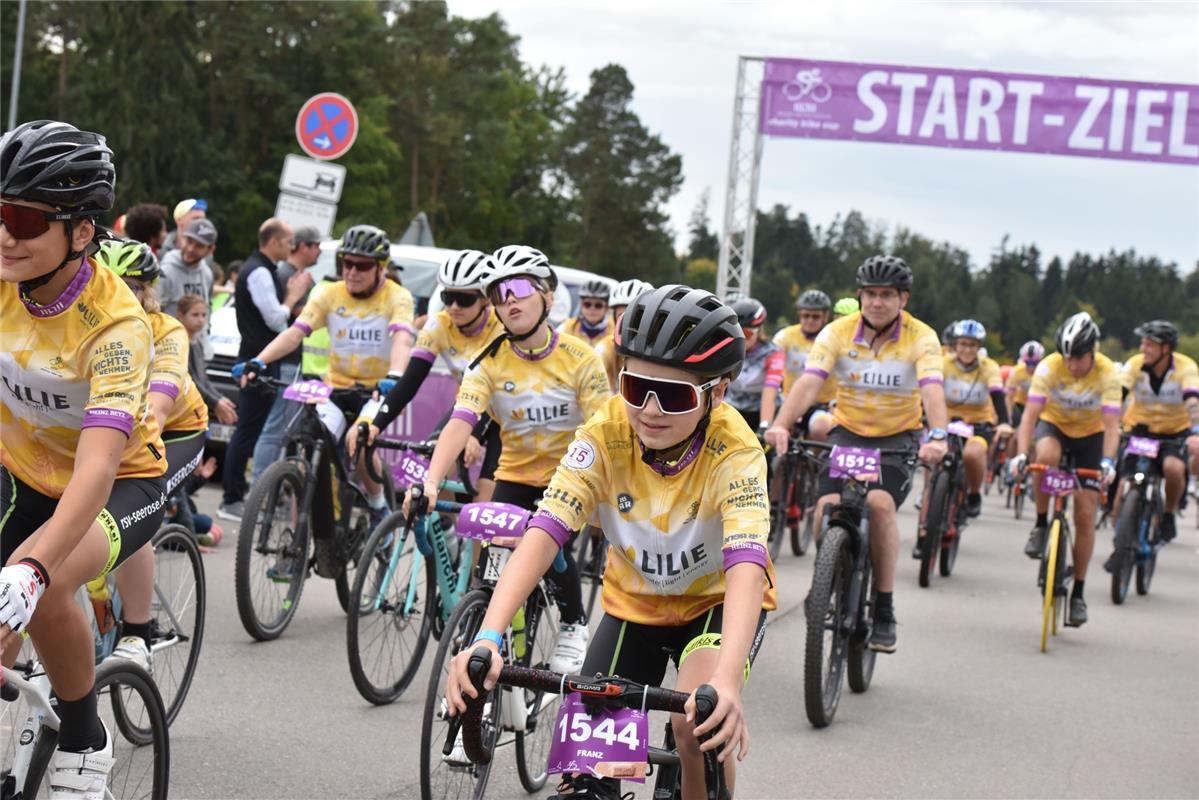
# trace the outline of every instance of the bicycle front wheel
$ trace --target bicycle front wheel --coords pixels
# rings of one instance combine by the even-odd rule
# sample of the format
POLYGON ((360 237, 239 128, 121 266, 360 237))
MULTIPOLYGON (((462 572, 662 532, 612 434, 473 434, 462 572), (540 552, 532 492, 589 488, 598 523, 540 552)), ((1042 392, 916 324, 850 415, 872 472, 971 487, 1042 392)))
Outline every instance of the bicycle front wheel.
MULTIPOLYGON (((515 745, 518 776, 523 787, 530 794, 544 788, 548 776, 547 769, 548 757, 561 698, 559 694, 512 687, 506 694, 504 704, 515 731, 515 745)), ((541 670, 549 670, 559 625, 557 606, 547 594, 542 583, 525 604, 525 628, 522 640, 517 632, 513 630, 513 652, 518 664, 541 670)))
POLYGON ((771 526, 768 538, 768 551, 772 561, 776 561, 781 553, 782 543, 788 536, 790 509, 795 492, 795 463, 785 456, 778 470, 778 480, 774 501, 771 505, 771 526))
POLYGON ((1041 643, 1041 652, 1047 652, 1049 635, 1051 630, 1056 634, 1056 609, 1057 597, 1056 586, 1058 578, 1057 571, 1059 549, 1061 541, 1061 522, 1059 518, 1055 517, 1051 524, 1047 549, 1042 561, 1042 566, 1044 574, 1041 643))
POLYGON ((852 622, 848 617, 848 590, 853 564, 848 531, 838 526, 832 526, 822 534, 822 542, 817 554, 811 588, 806 604, 807 629, 805 647, 804 680, 805 709, 810 723, 817 728, 827 727, 834 718, 839 702, 852 622))
MULTIPOLYGON (((479 589, 465 595, 451 616, 438 646, 427 692, 421 732, 421 754, 420 775, 422 800, 448 800, 452 798, 483 798, 494 758, 487 765, 476 765, 469 762, 461 750, 461 735, 450 755, 443 754, 450 722, 444 697, 450 662, 457 653, 469 647, 481 625, 491 596, 489 591, 479 589)), ((490 749, 494 747, 500 728, 500 708, 502 692, 498 686, 488 697, 489 707, 484 715, 484 742, 490 749)))
POLYGON ((109 659, 96 668, 95 685, 101 718, 113 740, 114 765, 108 779, 108 796, 119 798, 144 798, 148 800, 164 800, 168 797, 170 760, 168 724, 162 699, 152 678, 142 668, 124 659, 109 659))
POLYGON ((235 564, 235 589, 239 617, 247 633, 257 641, 273 640, 281 635, 295 614, 308 571, 310 538, 308 530, 298 527, 304 492, 304 480, 295 464, 286 460, 272 464, 264 471, 247 499, 240 528, 235 564))
POLYGON ((377 705, 389 704, 399 698, 411 682, 420 666, 431 633, 433 617, 437 612, 434 560, 423 557, 417 548, 415 532, 406 528, 404 512, 396 511, 385 518, 369 537, 354 573, 354 582, 349 594, 348 607, 353 610, 347 617, 347 650, 351 677, 363 699, 377 705))
POLYGON ((196 669, 203 639, 206 614, 206 579, 201 553, 191 532, 179 525, 168 525, 157 532, 152 541, 155 557, 154 591, 151 608, 151 648, 154 670, 154 679, 164 702, 168 724, 173 723, 189 691, 196 669))

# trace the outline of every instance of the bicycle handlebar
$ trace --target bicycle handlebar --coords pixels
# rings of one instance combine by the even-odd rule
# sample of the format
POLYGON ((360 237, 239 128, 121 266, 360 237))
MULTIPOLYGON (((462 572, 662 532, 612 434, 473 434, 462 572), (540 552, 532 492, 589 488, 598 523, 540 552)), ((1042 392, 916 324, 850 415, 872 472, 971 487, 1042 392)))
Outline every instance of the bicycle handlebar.
MULTIPOLYGON (((370 478, 377 483, 384 483, 384 477, 375 467, 373 455, 376 449, 383 449, 403 451, 408 450, 427 457, 431 456, 437 443, 433 440, 422 442, 385 439, 376 436, 376 440, 365 448, 359 446, 358 453, 351 456, 352 462, 365 450, 366 469, 370 478)), ((465 489, 465 494, 474 496, 478 493, 473 485, 462 453, 457 460, 459 481, 465 489)), ((369 422, 359 422, 359 441, 363 443, 367 439, 369 422)))
MULTIPOLYGON (((1103 474, 1102 470, 1098 470, 1086 468, 1076 468, 1065 470, 1076 474, 1081 477, 1092 478, 1101 478, 1103 474)), ((1054 468, 1048 465, 1037 463, 1031 463, 1026 466, 1027 470, 1034 472, 1042 472, 1054 468)))

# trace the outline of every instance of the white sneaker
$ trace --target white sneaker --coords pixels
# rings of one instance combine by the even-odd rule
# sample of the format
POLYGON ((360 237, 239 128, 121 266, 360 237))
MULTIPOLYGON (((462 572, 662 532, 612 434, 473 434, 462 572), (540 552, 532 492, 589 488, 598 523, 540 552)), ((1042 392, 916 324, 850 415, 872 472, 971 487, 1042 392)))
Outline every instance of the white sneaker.
POLYGON ((152 674, 151 653, 143 639, 138 636, 125 636, 119 640, 110 658, 121 658, 132 662, 143 668, 148 673, 152 674))
POLYGON ((550 663, 550 669, 555 672, 572 675, 579 673, 583 665, 589 640, 589 630, 584 623, 572 624, 564 623, 560 625, 558 637, 550 663))
POLYGON ((114 764, 112 736, 101 719, 107 742, 102 750, 86 753, 75 753, 55 750, 49 770, 50 800, 104 800, 108 776, 114 764))

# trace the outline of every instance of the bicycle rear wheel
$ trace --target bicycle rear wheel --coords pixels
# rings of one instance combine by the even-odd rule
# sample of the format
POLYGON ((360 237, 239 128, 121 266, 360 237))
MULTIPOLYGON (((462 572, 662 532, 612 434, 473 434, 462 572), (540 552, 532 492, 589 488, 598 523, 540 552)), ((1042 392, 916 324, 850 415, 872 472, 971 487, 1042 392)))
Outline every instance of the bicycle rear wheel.
POLYGON ((924 539, 921 554, 918 582, 922 588, 926 588, 931 584, 933 575, 936 570, 944 531, 949 521, 949 509, 951 476, 947 470, 939 469, 933 479, 929 494, 928 509, 925 518, 924 539))
POLYGON ((805 467, 799 472, 800 478, 795 484, 795 496, 792 501, 798 506, 800 517, 797 523, 790 526, 791 548, 794 555, 803 556, 810 547, 815 527, 817 492, 816 476, 810 468, 805 467))
MULTIPOLYGON (((523 787, 529 793, 538 792, 546 783, 548 774, 546 769, 557 715, 561 702, 561 695, 513 687, 506 693, 504 705, 513 724, 523 719, 523 726, 515 724, 515 747, 518 776, 523 787)), ((559 628, 557 606, 546 593, 544 585, 539 585, 525 605, 525 628, 523 642, 513 634, 513 648, 517 664, 548 671, 556 641, 556 635, 559 628)))
POLYGON ((1111 581, 1111 599, 1114 604, 1119 605, 1125 601, 1131 582, 1136 560, 1135 549, 1139 540, 1139 528, 1141 521, 1143 498, 1139 490, 1133 489, 1124 496, 1116 526, 1111 581))
POLYGON ((768 538, 768 550, 771 561, 777 561, 782 549, 782 542, 788 537, 789 527, 789 513, 792 500, 796 493, 795 464, 793 460, 784 456, 778 474, 774 501, 771 504, 771 526, 768 538))
POLYGON ((804 693, 806 714, 812 725, 819 728, 826 727, 834 718, 839 702, 852 622, 847 617, 847 594, 853 562, 848 531, 835 525, 823 532, 821 545, 817 553, 811 589, 805 605, 807 622, 804 669, 804 693))
POLYGON ((1047 652, 1049 635, 1051 630, 1056 634, 1057 586, 1058 577, 1057 570, 1059 549, 1061 538, 1061 520, 1055 516, 1050 527, 1048 545, 1042 559, 1042 567, 1044 572, 1041 641, 1041 652, 1047 652))
MULTIPOLYGON (((422 800, 447 800, 451 798, 483 798, 494 758, 486 765, 459 763, 442 754, 449 727, 449 719, 444 700, 445 687, 450 661, 458 652, 469 647, 481 625, 491 594, 484 590, 475 590, 464 596, 450 618, 437 650, 427 692, 421 731, 421 756, 420 775, 422 800)), ((502 691, 498 687, 489 694, 490 707, 484 717, 484 744, 493 749, 499 734, 502 691)))
POLYGON ((396 511, 384 518, 368 539, 356 569, 348 603, 356 612, 347 615, 347 653, 352 680, 363 698, 376 705, 388 704, 399 698, 411 682, 419 668, 431 634, 433 617, 438 613, 437 588, 433 559, 424 558, 417 549, 415 532, 408 529, 403 511, 396 511))
POLYGON ((203 638, 206 615, 206 577, 199 547, 189 530, 179 525, 168 525, 158 531, 152 540, 155 557, 154 595, 151 610, 151 647, 155 682, 163 699, 168 724, 173 723, 186 697, 195 674, 203 638))
POLYGON ((240 526, 235 565, 235 589, 239 616, 245 630, 254 640, 265 641, 278 638, 288 626, 296 611, 308 572, 310 543, 309 530, 298 528, 304 491, 304 481, 295 463, 285 460, 270 465, 258 480, 246 501, 245 512, 240 526))
POLYGON ((113 756, 116 761, 108 779, 108 792, 115 798, 145 798, 149 800, 164 800, 168 796, 170 757, 168 724, 162 699, 152 678, 140 667, 124 659, 110 659, 96 667, 95 686, 100 714, 113 740, 113 756))

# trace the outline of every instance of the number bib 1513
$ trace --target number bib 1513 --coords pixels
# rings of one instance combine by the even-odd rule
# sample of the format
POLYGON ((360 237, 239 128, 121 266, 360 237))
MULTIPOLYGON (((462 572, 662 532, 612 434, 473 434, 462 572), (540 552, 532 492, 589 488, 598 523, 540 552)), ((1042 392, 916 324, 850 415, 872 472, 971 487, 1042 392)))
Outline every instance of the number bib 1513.
POLYGON ((589 713, 578 694, 572 692, 564 700, 557 716, 547 764, 548 772, 557 774, 578 772, 603 777, 610 777, 644 783, 648 750, 648 720, 646 714, 636 709, 606 709, 595 714, 589 713))
POLYGON ((838 445, 833 447, 830 457, 830 478, 842 478, 851 477, 855 479, 865 481, 878 479, 881 469, 881 454, 879 450, 875 449, 845 446, 838 445))
POLYGON ((1040 485, 1041 492, 1051 496, 1062 496, 1071 494, 1076 488, 1076 481, 1073 473, 1059 470, 1049 469, 1044 472, 1040 485))

